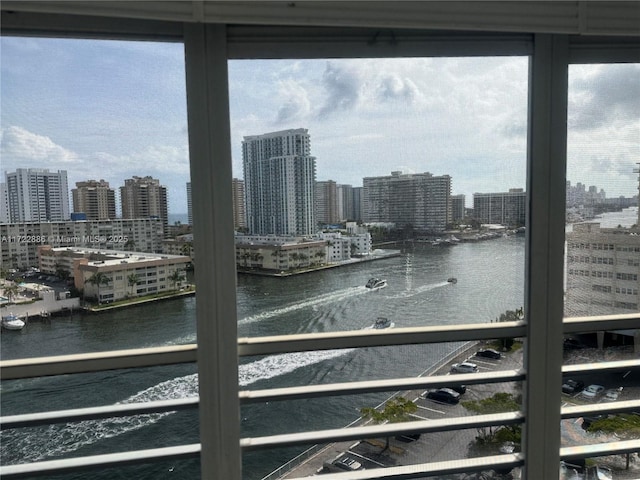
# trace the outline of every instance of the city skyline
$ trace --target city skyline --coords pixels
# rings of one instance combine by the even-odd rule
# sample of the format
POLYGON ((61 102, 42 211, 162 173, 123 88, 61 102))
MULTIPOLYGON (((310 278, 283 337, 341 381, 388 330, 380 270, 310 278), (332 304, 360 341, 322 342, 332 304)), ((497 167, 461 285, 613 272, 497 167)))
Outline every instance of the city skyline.
MULTIPOLYGON (((452 176, 452 195, 464 194, 468 200, 476 192, 497 192, 526 187, 525 178, 528 58, 522 57, 498 57, 490 58, 447 58, 308 60, 238 60, 229 62, 231 139, 234 178, 242 178, 241 137, 285 129, 306 128, 312 137, 311 154, 317 158, 317 179, 360 187, 365 176, 388 175, 390 171, 421 172, 452 176)), ((67 169, 70 183, 99 177, 117 186, 124 177, 152 175, 168 186, 170 214, 187 213, 185 185, 189 180, 183 48, 182 44, 2 37, 2 173, 21 168, 67 169)), ((570 67, 568 179, 604 189, 609 197, 637 195, 636 168, 640 127, 640 99, 639 64, 623 65, 583 65, 570 67)))

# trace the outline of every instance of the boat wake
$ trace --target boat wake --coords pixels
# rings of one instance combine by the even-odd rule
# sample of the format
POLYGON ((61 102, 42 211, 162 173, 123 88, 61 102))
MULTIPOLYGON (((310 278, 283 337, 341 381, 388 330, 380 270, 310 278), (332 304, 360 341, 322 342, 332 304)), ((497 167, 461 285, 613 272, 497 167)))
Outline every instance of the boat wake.
MULTIPOLYGON (((92 420, 27 429, 8 430, 1 433, 0 452, 1 463, 6 465, 10 464, 40 461, 67 454, 86 446, 152 425, 175 412, 165 412, 108 419, 92 420)), ((239 366, 239 385, 245 387, 258 381, 265 380, 290 373, 300 368, 348 354, 352 349, 291 353, 270 356, 239 366)), ((191 374, 163 382, 141 391, 118 403, 125 404, 193 397, 198 395, 198 374, 191 374)))
POLYGON ((362 286, 355 286, 321 295, 299 302, 279 308, 263 312, 243 318, 238 321, 238 325, 248 324, 275 317, 306 308, 313 308, 322 305, 337 302, 352 297, 367 293, 369 290, 362 286))
POLYGON ((434 284, 423 285, 414 289, 405 290, 395 295, 387 297, 391 299, 396 299, 409 298, 417 295, 422 294, 435 289, 449 285, 449 282, 445 281, 434 284))

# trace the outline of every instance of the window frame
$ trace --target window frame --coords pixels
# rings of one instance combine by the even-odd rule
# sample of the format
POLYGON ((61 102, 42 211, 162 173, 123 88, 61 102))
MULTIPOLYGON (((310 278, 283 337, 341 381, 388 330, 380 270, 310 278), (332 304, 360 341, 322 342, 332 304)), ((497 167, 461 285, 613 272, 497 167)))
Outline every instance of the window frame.
MULTIPOLYGON (((577 63, 639 62, 640 43, 637 37, 616 38, 549 33, 526 34, 410 31, 377 35, 378 28, 342 29, 345 37, 339 37, 339 28, 317 27, 310 36, 309 27, 266 27, 68 15, 3 12, 3 35, 39 35, 127 40, 156 40, 184 42, 186 71, 191 171, 199 172, 192 179, 194 230, 194 247, 197 253, 196 283, 207 295, 196 295, 198 351, 186 354, 189 360, 197 359, 200 384, 201 465, 203 478, 241 479, 241 447, 237 374, 238 353, 234 347, 238 327, 227 319, 236 317, 235 283, 227 280, 235 274, 235 252, 231 203, 231 161, 227 61, 236 58, 310 58, 405 55, 410 56, 505 55, 530 54, 527 180, 528 225, 526 242, 525 309, 530 320, 526 326, 527 349, 524 415, 526 419, 523 444, 524 467, 531 478, 553 478, 557 476, 560 451, 560 388, 562 373, 562 334, 592 324, 593 320, 563 321, 563 270, 566 152, 567 65, 577 63)), ((2 379, 25 374, 24 362, 2 362, 2 379)), ((108 357, 100 368, 137 367, 135 359, 115 363, 108 357)), ((379 342, 363 333, 354 336, 361 345, 374 345, 379 342)), ((265 351, 289 351, 290 345, 270 346, 265 351)), ((633 314, 623 320, 635 322, 640 329, 640 316, 633 314)), ((319 337, 311 335, 299 340, 316 344, 319 337)), ((52 375, 50 358, 40 368, 52 375)), ((166 355, 183 359, 184 355, 161 352, 166 355)), ((505 329, 524 328, 520 325, 504 325, 505 329)), ((240 339, 238 348, 242 351, 245 340, 240 339)), ((566 459, 575 453, 567 450, 566 459)), ((327 344, 336 346, 337 338, 327 344)))

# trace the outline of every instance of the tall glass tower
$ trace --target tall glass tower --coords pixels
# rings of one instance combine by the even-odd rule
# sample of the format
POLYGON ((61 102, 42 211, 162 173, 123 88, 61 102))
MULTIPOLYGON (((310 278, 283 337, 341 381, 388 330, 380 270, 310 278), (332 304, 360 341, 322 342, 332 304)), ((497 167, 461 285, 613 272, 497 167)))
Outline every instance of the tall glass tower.
POLYGON ((271 234, 280 235, 307 235, 315 232, 314 191, 316 172, 315 157, 310 156, 310 137, 307 129, 300 128, 275 132, 254 136, 245 136, 242 144, 246 207, 246 216, 249 233, 263 235, 271 234))

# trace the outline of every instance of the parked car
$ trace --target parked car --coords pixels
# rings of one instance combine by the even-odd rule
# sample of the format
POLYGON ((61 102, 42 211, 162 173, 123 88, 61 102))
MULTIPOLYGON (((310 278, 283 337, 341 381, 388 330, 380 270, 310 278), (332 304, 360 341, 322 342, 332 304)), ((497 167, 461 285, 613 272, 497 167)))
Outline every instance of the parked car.
POLYGON ((466 385, 448 385, 446 388, 453 390, 461 395, 465 393, 466 391, 466 385))
POLYGON ((619 397, 623 390, 623 387, 619 387, 617 388, 605 390, 607 391, 604 394, 603 400, 606 401, 617 401, 619 397))
POLYGON ((476 352, 475 356, 480 357, 494 359, 499 359, 503 356, 502 355, 501 353, 493 349, 483 349, 476 352))
POLYGON ((449 388, 440 388, 440 389, 428 392, 426 396, 429 399, 445 403, 454 404, 458 404, 459 402, 460 394, 457 392, 449 388))
POLYGON ((335 466, 343 470, 352 471, 359 470, 363 468, 361 463, 353 458, 345 455, 340 458, 334 462, 335 466))
POLYGON ((452 365, 451 369, 451 373, 473 373, 478 372, 478 367, 476 364, 469 362, 464 362, 458 363, 452 365))
POLYGON ((584 388, 585 385, 584 382, 578 380, 568 379, 562 386, 562 392, 566 394, 575 394, 581 392, 584 388))
POLYGON ((605 387, 601 385, 593 384, 585 388, 581 393, 584 397, 592 399, 597 397, 603 393, 605 389, 605 387))

